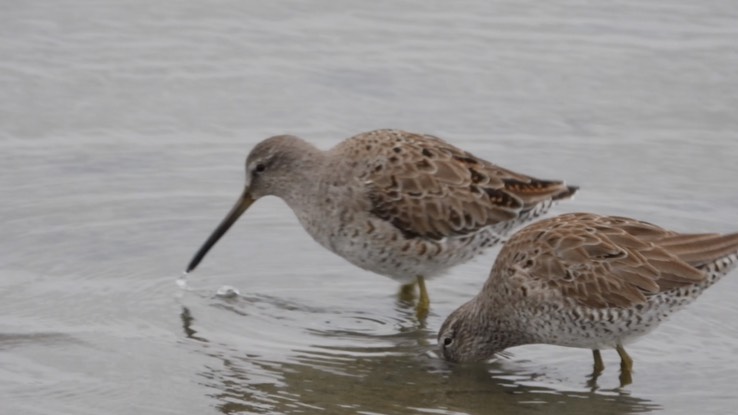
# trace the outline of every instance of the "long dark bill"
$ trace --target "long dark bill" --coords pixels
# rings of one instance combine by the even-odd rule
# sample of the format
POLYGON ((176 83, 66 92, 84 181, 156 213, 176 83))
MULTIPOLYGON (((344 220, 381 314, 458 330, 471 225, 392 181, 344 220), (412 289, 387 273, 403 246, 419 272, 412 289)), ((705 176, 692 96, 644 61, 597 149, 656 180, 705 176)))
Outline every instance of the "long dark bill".
POLYGON ((249 207, 255 200, 246 189, 235 205, 206 241, 191 260, 186 270, 187 274, 188 273, 195 269, 211 248, 228 230, 249 207))

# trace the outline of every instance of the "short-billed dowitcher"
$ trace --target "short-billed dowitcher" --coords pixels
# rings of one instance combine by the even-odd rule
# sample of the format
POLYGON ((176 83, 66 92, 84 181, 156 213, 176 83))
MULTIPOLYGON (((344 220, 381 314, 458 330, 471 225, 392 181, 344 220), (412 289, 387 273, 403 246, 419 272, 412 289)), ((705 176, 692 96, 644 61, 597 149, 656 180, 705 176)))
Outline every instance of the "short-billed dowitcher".
POLYGON ((439 346, 444 357, 451 361, 482 361, 509 347, 537 343, 593 349, 595 375, 604 369, 599 349, 615 347, 621 358, 621 385, 631 383, 632 361, 622 345, 651 331, 672 313, 687 305, 721 277, 738 265, 738 234, 679 234, 639 220, 583 213, 574 213, 543 220, 528 226, 513 235, 499 253, 489 278, 478 295, 451 313, 442 326, 438 335, 439 346))
POLYGON ((417 281, 419 288, 418 315, 425 315, 429 304, 424 278, 433 277, 460 263, 465 262, 502 239, 513 227, 545 213, 556 200, 569 198, 577 189, 560 181, 541 180, 504 169, 453 146, 436 137, 397 130, 376 130, 354 136, 325 152, 297 137, 285 135, 268 138, 256 145, 246 159, 246 187, 236 204, 191 260, 186 272, 194 269, 210 249, 253 202, 263 196, 272 195, 282 198, 294 212, 305 229, 321 245, 358 266, 406 284, 405 290, 417 281))

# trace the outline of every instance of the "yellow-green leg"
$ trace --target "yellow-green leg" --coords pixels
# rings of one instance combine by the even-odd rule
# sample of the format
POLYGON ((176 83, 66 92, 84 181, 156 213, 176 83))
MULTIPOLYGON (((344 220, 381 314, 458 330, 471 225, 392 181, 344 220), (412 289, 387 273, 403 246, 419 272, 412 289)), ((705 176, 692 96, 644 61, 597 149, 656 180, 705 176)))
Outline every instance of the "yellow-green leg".
POLYGON ((416 311, 418 319, 422 320, 426 318, 428 314, 430 302, 428 294, 423 276, 417 276, 417 282, 419 290, 419 297, 416 311))
POLYGON ((620 379, 621 387, 625 386, 632 383, 632 373, 633 361, 631 357, 626 352, 622 345, 617 345, 616 350, 621 358, 621 370, 620 379))
POLYGON ((594 349, 592 350, 594 361, 593 371, 589 378, 587 382, 587 386, 591 388, 593 392, 597 390, 597 381, 600 375, 604 370, 604 363, 599 349, 594 349))
POLYGON ((415 296, 415 290, 416 282, 412 282, 412 283, 401 285, 400 290, 398 293, 398 298, 401 302, 410 303, 414 302, 415 296))

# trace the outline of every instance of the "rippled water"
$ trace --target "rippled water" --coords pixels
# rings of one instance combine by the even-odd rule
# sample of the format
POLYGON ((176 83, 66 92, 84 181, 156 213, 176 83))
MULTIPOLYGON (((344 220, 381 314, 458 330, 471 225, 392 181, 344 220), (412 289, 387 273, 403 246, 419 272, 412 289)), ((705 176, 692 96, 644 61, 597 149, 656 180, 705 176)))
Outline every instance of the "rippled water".
POLYGON ((537 345, 512 349, 509 357, 476 369, 451 367, 433 357, 435 333, 446 315, 477 292, 491 267, 495 251, 429 284, 433 308, 425 325, 415 321, 412 305, 397 301, 393 281, 358 270, 314 243, 279 199, 260 200, 215 248, 190 279, 191 291, 180 291, 174 283, 189 259, 236 199, 243 182, 243 156, 260 138, 286 132, 301 135, 325 148, 354 133, 388 126, 435 134, 506 167, 549 178, 563 178, 583 188, 576 200, 560 205, 555 211, 593 211, 634 216, 679 230, 727 232, 738 229, 738 75, 738 4, 732 1, 592 2, 563 1, 365 2, 148 1, 34 0, 0 2, 0 218, 0 407, 3 413, 44 414, 284 413, 429 414, 525 413, 614 414, 649 412, 680 414, 732 412, 737 404, 738 275, 732 275, 662 327, 628 349, 635 360, 634 385, 618 390, 616 353, 605 352, 606 371, 595 388, 586 385, 592 357, 589 351, 537 345), (237 286, 242 295, 232 300, 214 296, 222 285, 237 286))

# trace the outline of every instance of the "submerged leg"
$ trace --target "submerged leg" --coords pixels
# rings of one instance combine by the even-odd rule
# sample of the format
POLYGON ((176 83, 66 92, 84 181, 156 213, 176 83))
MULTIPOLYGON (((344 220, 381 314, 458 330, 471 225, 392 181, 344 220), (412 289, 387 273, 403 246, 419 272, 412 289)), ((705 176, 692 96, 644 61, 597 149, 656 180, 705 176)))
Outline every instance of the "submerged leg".
POLYGON ((605 367, 602 358, 600 351, 601 350, 595 349, 592 350, 592 351, 594 359, 594 366, 593 370, 594 374, 599 374, 603 372, 605 367))
POLYGON ((621 358, 621 372, 620 377, 621 387, 625 386, 632 383, 632 373, 633 361, 631 357, 626 352, 622 345, 617 345, 616 350, 621 358))
POLYGON ((412 303, 415 298, 415 290, 416 282, 411 282, 413 283, 405 284, 401 285, 400 290, 398 293, 398 298, 401 302, 412 303))
POLYGON ((424 319, 428 316, 430 302, 424 279, 422 276, 417 276, 417 282, 419 290, 419 297, 416 311, 418 319, 424 319))
POLYGON ((589 380, 587 382, 587 386, 590 387, 593 392, 598 389, 597 382, 600 375, 604 370, 604 364, 601 355, 600 350, 594 348, 592 351, 594 359, 594 365, 592 374, 589 376, 589 380))

